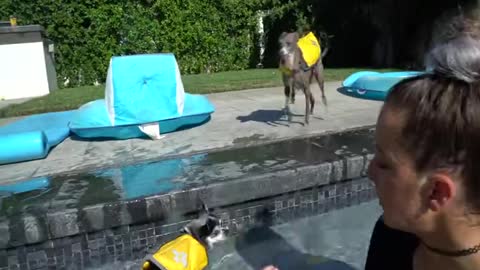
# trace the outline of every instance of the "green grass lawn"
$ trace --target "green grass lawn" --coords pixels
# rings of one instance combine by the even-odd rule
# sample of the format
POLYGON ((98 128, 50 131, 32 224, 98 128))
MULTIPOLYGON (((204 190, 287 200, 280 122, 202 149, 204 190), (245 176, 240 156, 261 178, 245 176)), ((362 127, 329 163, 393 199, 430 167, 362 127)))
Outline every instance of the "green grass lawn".
MULTIPOLYGON (((187 75, 181 76, 187 93, 205 94, 246 89, 278 86, 282 85, 281 77, 278 69, 249 69, 251 70, 225 72, 210 74, 187 75)), ((54 91, 49 95, 33 99, 24 103, 11 105, 0 110, 0 118, 27 115, 39 113, 77 109, 81 105, 93 100, 104 98, 104 85, 100 86, 88 86, 82 87, 61 89, 54 91)), ((325 81, 340 81, 345 79, 348 75, 361 70, 374 70, 370 68, 343 68, 339 69, 325 69, 325 81)), ((390 71, 393 69, 380 69, 381 72, 390 71)))

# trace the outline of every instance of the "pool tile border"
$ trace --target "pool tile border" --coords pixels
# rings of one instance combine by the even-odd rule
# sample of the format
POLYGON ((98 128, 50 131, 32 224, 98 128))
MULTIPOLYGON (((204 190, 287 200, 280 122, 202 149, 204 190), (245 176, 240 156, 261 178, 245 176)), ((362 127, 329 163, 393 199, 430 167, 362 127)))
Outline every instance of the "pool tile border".
POLYGON ((328 185, 352 179, 366 176, 369 161, 374 157, 370 153, 365 155, 348 157, 330 162, 250 176, 238 179, 222 181, 205 186, 132 200, 103 204, 94 205, 79 209, 70 209, 54 212, 41 213, 0 220, 0 230, 2 236, 0 240, 0 249, 8 248, 39 243, 45 241, 98 231, 125 225, 153 222, 165 223, 179 221, 170 219, 173 213, 177 216, 196 211, 203 200, 210 207, 221 207, 278 195, 319 186, 328 185))
MULTIPOLYGON (((187 216, 178 220, 148 222, 144 224, 129 224, 90 233, 80 233, 75 235, 52 240, 48 240, 38 244, 21 246, 0 250, 0 270, 15 269, 84 269, 88 267, 97 267, 107 263, 141 259, 149 252, 153 251, 163 243, 178 235, 179 231, 193 216, 187 213, 187 216)), ((355 178, 324 185, 318 185, 303 189, 258 199, 243 203, 218 208, 215 212, 221 217, 223 226, 228 226, 231 235, 235 235, 264 222, 263 218, 266 214, 271 217, 272 225, 279 224, 300 218, 320 214, 369 201, 375 198, 375 192, 371 182, 366 178, 355 178)))

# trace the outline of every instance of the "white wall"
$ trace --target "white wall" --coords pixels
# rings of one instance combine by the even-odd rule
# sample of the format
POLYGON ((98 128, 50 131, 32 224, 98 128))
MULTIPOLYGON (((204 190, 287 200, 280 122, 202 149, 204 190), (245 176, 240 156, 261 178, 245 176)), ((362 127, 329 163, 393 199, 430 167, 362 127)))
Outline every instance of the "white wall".
POLYGON ((48 80, 45 62, 44 50, 44 46, 42 42, 34 42, 32 43, 22 43, 16 44, 0 45, 0 99, 11 99, 33 97, 45 95, 49 93, 49 89, 48 80))

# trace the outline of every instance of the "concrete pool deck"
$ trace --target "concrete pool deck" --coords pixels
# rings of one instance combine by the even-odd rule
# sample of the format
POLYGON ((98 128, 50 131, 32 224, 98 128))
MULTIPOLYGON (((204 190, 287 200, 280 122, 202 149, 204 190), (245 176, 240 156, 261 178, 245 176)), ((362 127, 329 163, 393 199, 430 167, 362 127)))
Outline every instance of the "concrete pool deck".
MULTIPOLYGON (((209 100, 214 104, 216 110, 209 122, 198 127, 169 134, 163 139, 156 141, 140 139, 134 139, 122 141, 82 141, 69 138, 53 149, 45 159, 0 166, 0 184, 5 183, 65 172, 80 171, 126 165, 144 161, 155 160, 201 152, 229 148, 241 147, 303 137, 308 137, 330 132, 336 132, 375 124, 381 102, 356 99, 339 94, 336 90, 342 82, 326 82, 326 93, 328 100, 328 112, 321 103, 318 86, 312 84, 312 90, 317 100, 317 107, 308 127, 303 125, 304 99, 302 94, 298 93, 297 101, 292 107, 292 111, 299 116, 294 116, 292 123, 288 123, 283 117, 282 108, 284 104, 283 88, 279 87, 229 92, 208 95, 209 100)), ((8 119, 0 119, 0 124, 8 122, 8 119)))

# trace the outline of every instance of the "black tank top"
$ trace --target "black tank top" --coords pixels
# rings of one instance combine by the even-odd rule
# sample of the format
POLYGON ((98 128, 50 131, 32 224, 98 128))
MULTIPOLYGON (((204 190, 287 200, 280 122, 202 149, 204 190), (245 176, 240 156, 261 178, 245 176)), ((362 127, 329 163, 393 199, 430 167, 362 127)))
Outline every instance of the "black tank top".
POLYGON ((371 238, 365 268, 365 270, 413 270, 413 265, 412 267, 414 253, 419 243, 418 238, 412 234, 393 229, 385 225, 383 221, 383 216, 381 216, 375 225, 371 238))

